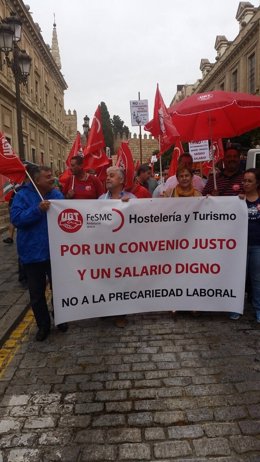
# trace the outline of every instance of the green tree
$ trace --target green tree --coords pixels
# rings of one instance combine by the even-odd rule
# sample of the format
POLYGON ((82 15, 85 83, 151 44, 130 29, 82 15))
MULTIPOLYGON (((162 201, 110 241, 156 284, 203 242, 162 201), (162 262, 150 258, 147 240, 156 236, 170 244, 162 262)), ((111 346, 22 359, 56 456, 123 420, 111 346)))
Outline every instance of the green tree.
POLYGON ((119 134, 121 138, 124 134, 128 139, 129 132, 129 128, 125 125, 123 120, 118 115, 114 115, 112 119, 111 120, 112 127, 114 136, 116 137, 119 134))
POLYGON ((114 153, 114 139, 112 126, 109 112, 108 111, 106 104, 102 101, 100 105, 101 115, 101 120, 102 128, 105 140, 106 146, 110 148, 110 152, 112 156, 114 153))
POLYGON ((231 139, 230 141, 234 143, 239 143, 244 151, 245 150, 246 150, 254 148, 255 146, 260 144, 260 128, 256 128, 237 137, 231 139))

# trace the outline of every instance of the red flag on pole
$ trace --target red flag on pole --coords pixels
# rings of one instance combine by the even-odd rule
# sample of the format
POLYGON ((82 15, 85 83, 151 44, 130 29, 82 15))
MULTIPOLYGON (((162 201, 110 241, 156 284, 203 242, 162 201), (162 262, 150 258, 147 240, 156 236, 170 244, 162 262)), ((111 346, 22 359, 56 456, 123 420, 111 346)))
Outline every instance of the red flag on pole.
POLYGON ((0 173, 5 176, 13 183, 22 183, 26 176, 26 171, 25 167, 13 150, 11 146, 2 133, 0 131, 0 173))
POLYGON ((66 161, 66 164, 69 168, 70 166, 70 162, 72 157, 77 155, 82 149, 80 133, 81 132, 77 131, 77 134, 73 144, 66 161))
POLYGON ((66 162, 67 168, 61 173, 59 177, 59 181, 63 187, 65 185, 67 180, 72 174, 70 170, 70 165, 72 157, 73 157, 79 154, 77 153, 82 153, 82 158, 83 156, 80 133, 81 132, 77 131, 76 137, 67 158, 66 162))
POLYGON ((134 180, 135 167, 134 164, 132 153, 127 142, 122 142, 117 152, 117 157, 116 166, 119 167, 123 169, 125 173, 125 181, 124 188, 128 190, 132 188, 134 180))
POLYGON ((158 138, 160 145, 160 149, 159 156, 175 143, 178 138, 179 140, 179 134, 177 130, 172 121, 159 90, 159 85, 157 84, 154 107, 154 115, 152 120, 147 123, 144 127, 145 130, 150 132, 154 137, 158 138))
POLYGON ((84 148, 83 152, 85 160, 84 161, 84 169, 93 169, 95 170, 101 167, 109 164, 109 160, 104 150, 105 146, 105 141, 102 128, 101 121, 101 115, 100 106, 98 106, 93 119, 86 147, 84 148))
POLYGON ((172 154, 171 163, 170 162, 168 177, 170 177, 176 175, 178 163, 178 160, 180 156, 184 151, 181 143, 180 140, 177 140, 175 144, 174 149, 172 154))

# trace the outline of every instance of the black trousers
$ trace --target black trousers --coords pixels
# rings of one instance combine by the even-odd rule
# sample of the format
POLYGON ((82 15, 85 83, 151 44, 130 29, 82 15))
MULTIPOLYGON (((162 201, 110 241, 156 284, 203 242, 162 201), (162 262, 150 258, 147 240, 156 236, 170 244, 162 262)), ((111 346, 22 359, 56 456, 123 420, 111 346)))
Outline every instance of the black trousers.
POLYGON ((50 260, 46 260, 46 261, 34 263, 24 264, 24 268, 27 278, 28 287, 30 296, 30 301, 31 305, 36 321, 37 325, 39 329, 44 329, 49 330, 51 324, 49 312, 45 294, 46 288, 46 277, 47 275, 51 286, 51 269, 50 260))

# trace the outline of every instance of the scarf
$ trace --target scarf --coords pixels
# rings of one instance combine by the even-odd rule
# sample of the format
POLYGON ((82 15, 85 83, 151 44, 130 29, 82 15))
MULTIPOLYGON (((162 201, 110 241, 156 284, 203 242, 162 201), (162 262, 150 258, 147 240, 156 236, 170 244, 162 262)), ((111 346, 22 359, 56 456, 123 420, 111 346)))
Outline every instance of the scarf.
POLYGON ((184 191, 179 184, 175 188, 172 193, 172 197, 191 197, 195 196, 195 190, 192 186, 191 189, 188 191, 184 191))

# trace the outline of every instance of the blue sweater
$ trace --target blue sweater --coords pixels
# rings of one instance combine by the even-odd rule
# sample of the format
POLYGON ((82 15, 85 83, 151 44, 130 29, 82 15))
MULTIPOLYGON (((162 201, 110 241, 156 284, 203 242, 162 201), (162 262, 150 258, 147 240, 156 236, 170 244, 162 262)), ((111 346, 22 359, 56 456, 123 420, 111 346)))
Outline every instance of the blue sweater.
MULTIPOLYGON (((45 261, 50 259, 48 234, 47 221, 47 213, 40 210, 39 205, 41 198, 31 183, 23 185, 13 199, 10 215, 12 224, 17 228, 17 249, 21 262, 25 264, 45 261)), ((45 195, 44 200, 57 199, 63 199, 63 194, 58 190, 54 189, 45 195)))

